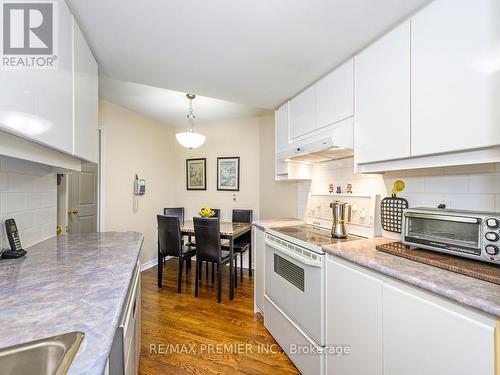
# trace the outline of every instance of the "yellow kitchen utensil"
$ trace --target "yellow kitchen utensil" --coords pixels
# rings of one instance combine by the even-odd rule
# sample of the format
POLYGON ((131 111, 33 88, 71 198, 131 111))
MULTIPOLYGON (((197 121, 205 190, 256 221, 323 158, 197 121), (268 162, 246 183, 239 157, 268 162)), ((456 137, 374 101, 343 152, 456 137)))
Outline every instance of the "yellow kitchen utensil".
POLYGON ((404 190, 405 189, 405 185, 404 181, 400 180, 396 180, 393 185, 392 192, 392 197, 396 197, 398 192, 400 192, 404 190))

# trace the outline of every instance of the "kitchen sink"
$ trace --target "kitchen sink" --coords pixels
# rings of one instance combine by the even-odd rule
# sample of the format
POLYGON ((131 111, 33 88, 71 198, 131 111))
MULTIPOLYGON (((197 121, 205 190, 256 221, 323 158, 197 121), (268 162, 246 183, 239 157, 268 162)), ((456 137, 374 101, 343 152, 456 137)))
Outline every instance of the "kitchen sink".
POLYGON ((5 375, 30 375, 34 374, 43 375, 57 375, 66 374, 73 360, 84 337, 84 333, 80 332, 72 332, 60 335, 20 344, 0 349, 0 365, 1 373, 5 375))

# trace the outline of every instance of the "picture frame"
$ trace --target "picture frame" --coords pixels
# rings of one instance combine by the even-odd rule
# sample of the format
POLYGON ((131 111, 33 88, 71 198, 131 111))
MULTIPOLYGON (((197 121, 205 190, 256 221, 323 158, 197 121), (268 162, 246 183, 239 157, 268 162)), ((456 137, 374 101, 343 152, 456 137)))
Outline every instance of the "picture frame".
POLYGON ((186 159, 186 190, 207 190, 206 173, 206 158, 195 158, 193 159, 186 159))
POLYGON ((240 157, 217 157, 217 191, 240 191, 240 157))

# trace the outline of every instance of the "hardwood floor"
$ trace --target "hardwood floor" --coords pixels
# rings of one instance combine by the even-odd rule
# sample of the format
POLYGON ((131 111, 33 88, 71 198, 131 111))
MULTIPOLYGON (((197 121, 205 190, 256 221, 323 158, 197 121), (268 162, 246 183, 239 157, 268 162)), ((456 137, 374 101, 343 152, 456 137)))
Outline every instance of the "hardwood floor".
POLYGON ((229 274, 227 266, 223 273, 222 303, 218 304, 216 300, 216 285, 212 284, 210 274, 207 280, 204 265, 200 285, 199 298, 194 298, 194 260, 188 278, 184 272, 181 294, 177 293, 177 258, 167 261, 163 276, 163 289, 157 289, 157 267, 152 268, 142 273, 142 342, 139 375, 174 374, 300 374, 264 327, 262 316, 253 313, 253 279, 248 277, 247 269, 242 284, 238 274, 238 284, 233 302, 229 300, 229 274))

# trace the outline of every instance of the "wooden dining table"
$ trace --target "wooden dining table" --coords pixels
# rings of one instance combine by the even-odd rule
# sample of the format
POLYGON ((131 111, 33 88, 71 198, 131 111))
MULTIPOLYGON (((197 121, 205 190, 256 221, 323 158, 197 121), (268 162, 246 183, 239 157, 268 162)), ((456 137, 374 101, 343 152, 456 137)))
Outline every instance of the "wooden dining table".
MULTIPOLYGON (((234 240, 244 234, 251 230, 251 224, 247 223, 229 222, 220 222, 220 235, 221 239, 227 239, 229 242, 228 246, 230 254, 230 259, 233 259, 234 249, 234 240)), ((194 225, 194 221, 184 221, 180 227, 180 231, 182 235, 192 237, 190 236, 195 236, 194 225)), ((232 261, 229 262, 230 272, 230 300, 234 299, 234 286, 235 282, 234 278, 233 269, 234 266, 232 261)))

